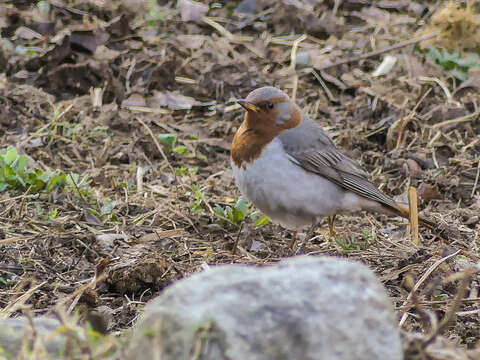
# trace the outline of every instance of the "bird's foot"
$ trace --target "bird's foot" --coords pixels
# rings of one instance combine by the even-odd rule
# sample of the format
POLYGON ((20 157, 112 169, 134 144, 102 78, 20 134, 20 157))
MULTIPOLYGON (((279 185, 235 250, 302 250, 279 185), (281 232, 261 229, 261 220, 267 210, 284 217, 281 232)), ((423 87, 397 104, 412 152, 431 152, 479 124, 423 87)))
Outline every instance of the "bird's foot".
POLYGON ((336 233, 334 225, 335 215, 328 217, 328 221, 329 233, 330 237, 335 237, 336 233))
POLYGON ((292 235, 292 238, 289 244, 289 249, 292 250, 293 250, 293 249, 295 245, 298 233, 298 229, 297 231, 296 229, 292 235))

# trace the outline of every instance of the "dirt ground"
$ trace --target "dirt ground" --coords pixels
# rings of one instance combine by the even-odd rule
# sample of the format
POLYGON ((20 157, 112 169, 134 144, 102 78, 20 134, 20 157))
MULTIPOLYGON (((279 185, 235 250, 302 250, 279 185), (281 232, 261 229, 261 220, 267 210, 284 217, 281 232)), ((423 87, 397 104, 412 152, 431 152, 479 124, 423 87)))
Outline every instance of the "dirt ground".
POLYGON ((132 325, 145 303, 160 293, 164 287, 207 266, 232 263, 267 265, 296 253, 344 257, 364 262, 380 277, 396 307, 408 359, 478 359, 479 327, 480 187, 479 67, 472 66, 458 75, 437 62, 427 53, 430 45, 465 57, 479 50, 476 2, 450 4, 437 1, 245 1, 193 3, 189 1, 21 1, 3 1, 0 5, 0 132, 2 148, 13 146, 28 157, 30 167, 46 171, 80 175, 73 184, 35 191, 27 187, 13 186, 0 194, 0 313, 4 316, 57 313, 60 308, 83 319, 97 319, 103 331, 118 334, 132 325), (229 145, 244 113, 233 99, 245 97, 254 88, 266 85, 280 86, 330 134, 339 147, 361 163, 381 190, 406 203, 408 186, 417 188, 419 211, 439 225, 433 230, 421 228, 419 245, 412 243, 407 220, 369 214, 338 217, 336 238, 325 237, 326 221, 311 240, 291 251, 288 247, 292 234, 271 223, 256 227, 252 207, 242 227, 217 213, 235 205, 238 195, 229 166, 229 145), (381 64, 388 69, 379 76, 371 75, 381 64), (396 57, 394 67, 388 67, 387 55, 396 57))

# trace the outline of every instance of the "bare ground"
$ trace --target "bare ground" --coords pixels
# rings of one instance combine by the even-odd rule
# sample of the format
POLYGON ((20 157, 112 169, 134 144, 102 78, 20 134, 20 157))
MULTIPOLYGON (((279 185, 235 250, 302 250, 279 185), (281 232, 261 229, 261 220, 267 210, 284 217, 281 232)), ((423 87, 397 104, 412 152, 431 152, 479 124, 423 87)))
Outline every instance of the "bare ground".
MULTIPOLYGON (((266 265, 297 253, 346 257, 366 263, 380 277, 395 304, 409 359, 473 359, 480 337, 478 279, 480 217, 478 76, 472 68, 467 81, 457 81, 420 51, 427 44, 411 40, 437 30, 437 46, 456 46, 454 35, 432 24, 441 6, 435 2, 368 2, 350 0, 318 2, 245 2, 258 6, 252 15, 239 13, 236 2, 197 8, 185 1, 183 7, 171 2, 162 7, 151 1, 139 6, 134 0, 99 6, 93 1, 51 2, 49 12, 42 15, 33 1, 8 1, 0 4, 1 45, 0 50, 0 134, 3 147, 14 146, 38 169, 76 173, 90 182, 68 192, 65 187, 31 194, 27 189, 11 189, 0 194, 0 308, 3 316, 56 313, 61 308, 91 319, 96 310, 109 333, 117 334, 131 326, 145 303, 159 294, 164 287, 209 265, 232 263, 266 265), (292 252, 287 246, 292 234, 271 223, 257 229, 249 218, 242 227, 215 215, 214 208, 234 205, 238 195, 229 166, 229 143, 242 118, 242 110, 232 101, 265 84, 284 88, 310 116, 327 129, 339 147, 361 162, 381 190, 405 202, 409 185, 418 189, 420 211, 438 224, 436 230, 420 229, 420 245, 412 244, 407 221, 368 214, 338 218, 336 239, 324 237, 325 222, 311 241, 304 242, 292 252), (386 53, 398 58, 395 67, 381 77, 371 77, 386 53), (402 45, 383 54, 356 57, 397 44, 402 45), (172 146, 164 143, 162 134, 174 134, 177 140, 172 146)), ((479 44, 464 34, 462 46, 473 53, 479 44)))

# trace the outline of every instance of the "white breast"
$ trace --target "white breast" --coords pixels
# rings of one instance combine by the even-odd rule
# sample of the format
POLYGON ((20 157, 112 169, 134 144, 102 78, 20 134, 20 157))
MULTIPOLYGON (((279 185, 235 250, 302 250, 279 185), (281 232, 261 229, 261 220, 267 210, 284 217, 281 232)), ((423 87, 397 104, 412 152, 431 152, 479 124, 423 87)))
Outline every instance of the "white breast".
POLYGON ((342 188, 329 180, 319 175, 309 172, 292 162, 278 139, 274 139, 271 143, 266 146, 259 157, 252 164, 246 164, 245 168, 239 168, 235 163, 231 162, 235 179, 242 195, 254 203, 256 207, 269 217, 273 222, 278 223, 287 228, 296 230, 317 223, 321 218, 339 213, 356 212, 362 210, 371 210, 378 211, 379 204, 342 188))
POLYGON ((335 184, 320 176, 306 171, 291 161, 284 150, 280 140, 276 139, 266 146, 261 155, 251 164, 247 164, 244 169, 238 167, 232 162, 234 176, 242 194, 251 201, 274 222, 278 223, 289 229, 299 229, 317 222, 320 218, 342 212, 342 206, 346 200, 353 206, 352 211, 360 211, 360 203, 355 209, 355 200, 359 197, 352 193, 344 190, 335 184))

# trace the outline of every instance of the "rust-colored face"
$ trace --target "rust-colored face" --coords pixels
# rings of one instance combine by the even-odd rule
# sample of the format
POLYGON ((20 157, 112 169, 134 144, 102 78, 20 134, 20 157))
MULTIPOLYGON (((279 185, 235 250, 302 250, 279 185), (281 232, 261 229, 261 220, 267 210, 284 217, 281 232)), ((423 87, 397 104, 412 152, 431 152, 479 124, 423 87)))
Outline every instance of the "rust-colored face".
POLYGON ((286 95, 263 99, 261 96, 255 97, 254 101, 249 101, 248 97, 244 100, 237 101, 246 111, 244 121, 236 133, 232 144, 231 153, 232 158, 236 165, 240 167, 251 162, 260 156, 262 149, 284 130, 297 126, 301 121, 302 114, 296 105, 292 103, 288 97, 286 95))

